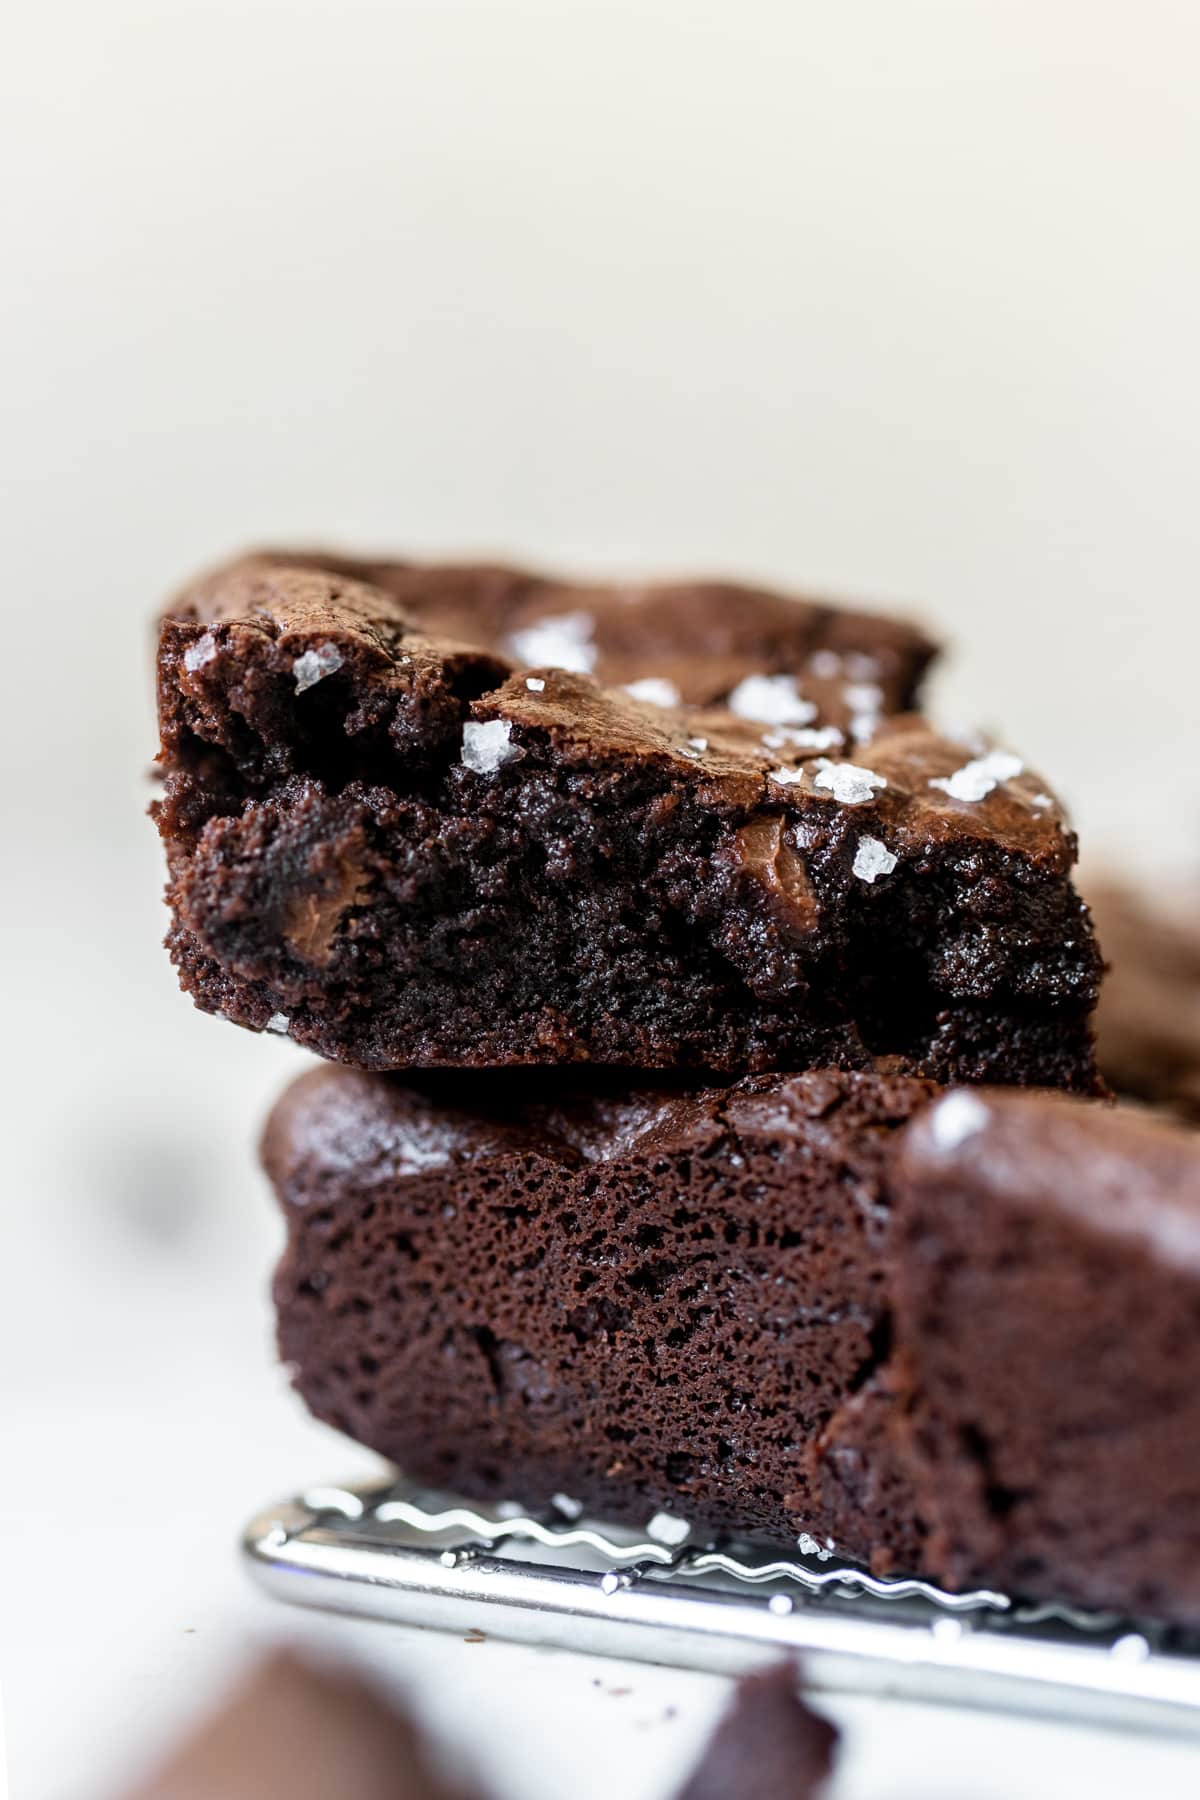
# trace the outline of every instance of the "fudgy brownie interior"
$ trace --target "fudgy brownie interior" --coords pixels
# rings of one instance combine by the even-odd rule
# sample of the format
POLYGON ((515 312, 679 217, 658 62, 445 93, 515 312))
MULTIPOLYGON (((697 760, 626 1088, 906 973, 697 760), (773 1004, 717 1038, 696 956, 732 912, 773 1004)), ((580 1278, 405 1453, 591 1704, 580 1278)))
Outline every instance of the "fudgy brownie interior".
POLYGON ((456 1077, 415 1085, 338 1070, 316 1070, 290 1088, 268 1125, 264 1158, 287 1217, 288 1246, 276 1279, 280 1350, 306 1403, 321 1418, 400 1464, 412 1478, 474 1496, 545 1504, 559 1491, 597 1512, 643 1525, 657 1512, 784 1542, 806 1532, 879 1566, 918 1559, 920 1526, 888 1443, 890 1322, 886 1264, 887 1172, 897 1130, 935 1091, 923 1081, 846 1073, 748 1079, 723 1090, 548 1089, 545 1075, 456 1077))

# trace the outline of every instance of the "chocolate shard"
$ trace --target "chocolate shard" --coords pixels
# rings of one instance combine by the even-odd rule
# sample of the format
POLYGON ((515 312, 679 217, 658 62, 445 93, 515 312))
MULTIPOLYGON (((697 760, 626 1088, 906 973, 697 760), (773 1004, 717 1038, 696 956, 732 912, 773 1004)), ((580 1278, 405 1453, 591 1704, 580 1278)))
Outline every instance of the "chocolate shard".
POLYGON ((467 1791, 437 1775, 414 1724, 361 1675, 308 1661, 291 1651, 277 1650, 248 1673, 236 1690, 130 1796, 130 1800, 326 1800, 335 1795, 341 1800, 472 1800, 467 1791))
POLYGON ((730 1705, 694 1771, 677 1800, 819 1800, 832 1772, 839 1736, 836 1726, 809 1708, 800 1694, 798 1669, 786 1661, 739 1681, 730 1705))

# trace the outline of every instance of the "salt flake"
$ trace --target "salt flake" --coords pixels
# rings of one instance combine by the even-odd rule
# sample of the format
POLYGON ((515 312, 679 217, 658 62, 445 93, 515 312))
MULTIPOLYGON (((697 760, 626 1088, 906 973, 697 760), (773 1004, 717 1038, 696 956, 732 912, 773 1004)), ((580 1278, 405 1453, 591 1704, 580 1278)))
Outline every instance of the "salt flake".
POLYGON ((803 781, 806 772, 803 767, 791 768, 782 766, 768 771, 768 779, 772 782, 782 786, 795 785, 803 781))
POLYGON ((303 692, 340 668, 344 658, 334 645, 326 643, 304 653, 293 662, 292 669, 297 694, 303 692))
POLYGON ((290 1017, 284 1012, 275 1012, 269 1018, 266 1025, 266 1030, 279 1034, 287 1034, 290 1028, 290 1017))
POLYGON ((859 839, 852 867, 854 876, 872 885, 878 877, 891 874, 897 866, 898 859, 881 840, 869 835, 863 835, 859 839))
POLYGON ((599 654, 593 642, 594 620, 588 613, 576 612, 539 620, 511 635, 507 643, 514 656, 527 665, 552 667, 583 673, 592 673, 599 654))
POLYGON ((544 678, 532 677, 527 677, 525 683, 525 685, 528 690, 535 692, 541 692, 545 690, 546 684, 544 678))
POLYGON ((829 791, 840 804, 853 806, 868 803, 874 798, 874 790, 888 787, 887 779, 871 770, 846 762, 835 762, 821 758, 813 781, 816 787, 829 791))
POLYGON ((1007 751, 993 750, 983 756, 970 761, 948 777, 930 778, 929 786, 942 790, 951 798, 963 802, 978 802, 985 798, 998 784, 1022 773, 1024 766, 1020 758, 1007 751))
POLYGON ((817 707, 799 693, 795 677, 788 674, 753 674, 744 678, 730 694, 727 701, 728 708, 739 716, 772 725, 806 725, 816 717, 817 707))
POLYGON ((682 1545, 690 1534, 691 1527, 688 1522, 677 1518, 665 1512, 657 1512, 646 1527, 647 1535, 656 1542, 673 1548, 682 1545))
POLYGON ((206 633, 184 651, 183 662, 186 670, 194 672, 215 658, 218 652, 218 646, 212 634, 206 633))
POLYGON ((783 727, 764 734, 761 740, 765 747, 773 749, 791 747, 821 751, 838 748, 844 744, 844 736, 840 729, 834 726, 817 728, 795 728, 783 727))
POLYGON ((962 1090, 952 1092, 935 1105, 929 1112, 929 1127, 935 1146, 939 1151, 947 1153, 957 1148, 967 1139, 985 1128, 989 1119, 988 1107, 976 1095, 962 1090))
POLYGON ((461 760, 466 767, 482 774, 492 774, 505 764, 521 756, 523 751, 511 741, 512 724, 502 719, 484 721, 467 721, 463 727, 461 760))
POLYGON ((837 653, 829 649, 821 649, 811 655, 808 662, 808 667, 813 674, 824 679, 835 679, 842 671, 842 659, 837 653))
POLYGON ((646 677, 625 685, 624 690, 629 696, 647 703, 666 708, 680 706, 682 697, 680 691, 674 682, 662 677, 646 677))

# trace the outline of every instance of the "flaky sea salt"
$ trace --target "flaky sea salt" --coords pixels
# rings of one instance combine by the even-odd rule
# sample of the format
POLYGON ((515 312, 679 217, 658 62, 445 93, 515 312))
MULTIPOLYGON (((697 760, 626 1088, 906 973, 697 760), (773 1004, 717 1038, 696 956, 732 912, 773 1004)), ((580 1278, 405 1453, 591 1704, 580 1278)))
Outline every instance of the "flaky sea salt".
POLYGON ((782 766, 768 771, 768 780, 781 786, 796 785, 804 780, 806 771, 803 767, 793 768, 782 766))
POLYGON ((814 675, 824 679, 835 679, 842 671, 842 659, 837 653, 829 649, 821 649, 811 655, 808 662, 808 667, 814 675))
POLYGON ((897 866, 898 859, 881 840, 869 835, 863 835, 859 839, 852 867, 854 876, 872 885, 878 877, 891 874, 897 866))
POLYGON ((971 803, 981 801, 1000 783, 1021 774, 1024 766, 1020 758, 1007 751, 993 750, 981 757, 973 759, 947 777, 930 778, 929 786, 945 792, 949 797, 958 801, 971 803))
POLYGON ((703 737, 692 737, 687 740, 689 747, 701 753, 706 752, 708 748, 708 740, 703 737))
POLYGON ((465 767, 482 774, 490 774, 521 755, 520 748, 512 743, 510 722, 502 719, 484 721, 467 721, 463 727, 461 759, 465 767))
POLYGON ((868 803, 873 799, 875 790, 888 787, 887 778, 872 771, 847 762, 835 762, 821 758, 813 781, 816 787, 829 791, 840 804, 852 806, 868 803))
POLYGON ((974 1094, 958 1089, 944 1097, 929 1112, 929 1128, 935 1146, 942 1152, 949 1152, 986 1127, 989 1117, 987 1106, 974 1094))
POLYGON ((519 661, 527 665, 553 667, 583 673, 592 673, 599 655, 593 642, 594 620, 588 613, 576 612, 542 619, 512 634, 508 641, 510 650, 519 661))
POLYGON ((571 1521, 575 1521, 582 1516, 584 1509, 582 1502, 564 1493, 555 1493, 551 1498, 551 1506, 565 1518, 571 1521))
POLYGON ((727 702, 728 708, 739 716, 771 725, 806 725, 816 716, 817 707, 799 693, 795 677, 787 674, 753 674, 744 678, 730 694, 727 702))
POLYGON ((856 713, 880 713, 884 703, 884 691, 877 685, 869 683, 850 683, 845 686, 843 693, 846 704, 856 713))
POLYGON ((290 1028, 290 1017, 284 1012, 275 1012, 269 1018, 266 1025, 266 1030, 278 1034, 287 1034, 290 1028))
POLYGON ((820 751, 839 748, 844 744, 844 735, 836 726, 800 728, 782 727, 763 734, 762 742, 766 748, 775 749, 790 747, 820 751))
POLYGON ((186 670, 194 672, 215 658, 218 648, 212 633, 205 633, 202 637, 192 644, 184 651, 183 662, 186 670))
POLYGON ((677 1518, 665 1512, 657 1512, 646 1526, 647 1535, 655 1542, 673 1548, 682 1545, 690 1534, 691 1527, 688 1522, 677 1518))
POLYGON ((293 662, 292 669, 297 694, 303 692, 340 668, 343 662, 342 655, 334 645, 326 643, 304 653, 293 662))
POLYGON ((525 685, 528 690, 535 692, 541 692, 545 690, 546 684, 544 678, 534 677, 527 677, 525 683, 525 685))
POLYGON ((681 704, 681 694, 676 684, 668 679, 659 677, 645 677, 625 685, 624 690, 630 697, 660 707, 675 707, 681 704))

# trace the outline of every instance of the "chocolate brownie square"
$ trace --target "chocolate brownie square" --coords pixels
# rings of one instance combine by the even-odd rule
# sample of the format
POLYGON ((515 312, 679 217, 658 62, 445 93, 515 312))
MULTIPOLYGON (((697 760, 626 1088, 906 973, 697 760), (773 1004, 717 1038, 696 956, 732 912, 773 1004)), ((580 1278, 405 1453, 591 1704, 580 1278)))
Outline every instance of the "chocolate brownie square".
POLYGON ((1200 1606, 1200 1137, 1134 1109, 1107 1109, 1063 1097, 992 1092, 951 1094, 925 1111, 908 1132, 898 1161, 896 1231, 892 1264, 899 1371, 907 1388, 910 1467, 929 1528, 928 1563, 955 1586, 985 1583, 1017 1594, 1199 1625, 1200 1606))
POLYGON ((1096 1016, 1098 1055, 1103 1076, 1117 1092, 1169 1110, 1192 1122, 1200 1122, 1200 927, 1196 893, 1166 899, 1112 880, 1098 881, 1086 888, 1102 950, 1109 967, 1096 1016))
POLYGON ((889 1439, 891 1330, 888 1272, 889 1171, 899 1130, 936 1090, 906 1077, 829 1073, 747 1078, 731 1086, 690 1091, 566 1085, 538 1072, 428 1077, 418 1085, 329 1067, 306 1074, 285 1093, 266 1130, 264 1158, 286 1218, 288 1242, 275 1282, 281 1355, 314 1414, 399 1464, 410 1478, 476 1498, 545 1504, 562 1492, 593 1512, 644 1527, 657 1513, 786 1544, 805 1534, 882 1568, 921 1560, 921 1524, 889 1439))
POLYGON ((930 1078, 1094 1087, 1090 1020, 1100 969, 1087 913, 1070 883, 1076 844, 1055 801, 1012 754, 942 738, 918 718, 886 715, 911 695, 929 647, 892 627, 799 607, 791 671, 780 670, 789 603, 709 588, 588 600, 589 612, 545 614, 566 599, 505 600, 512 576, 419 571, 386 587, 259 557, 217 573, 172 605, 162 625, 158 669, 165 791, 156 811, 169 859, 170 947, 184 985, 203 1007, 251 1028, 283 1031, 326 1057, 373 1069, 589 1063, 729 1073, 818 1066, 870 1068, 880 1056, 930 1078), (553 667, 565 618, 593 620, 596 670, 637 679, 603 686, 594 673, 553 667), (845 680, 850 657, 875 657, 875 681, 845 680), (694 616, 698 621, 696 666, 679 661, 694 616), (655 704, 679 692, 706 705, 655 704), (645 614, 645 661, 633 649, 645 614))

